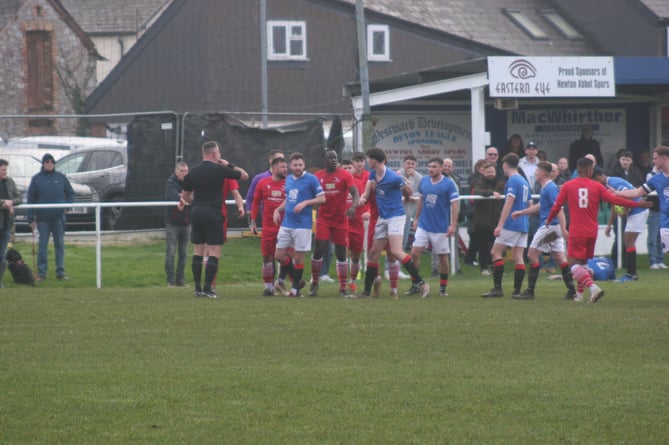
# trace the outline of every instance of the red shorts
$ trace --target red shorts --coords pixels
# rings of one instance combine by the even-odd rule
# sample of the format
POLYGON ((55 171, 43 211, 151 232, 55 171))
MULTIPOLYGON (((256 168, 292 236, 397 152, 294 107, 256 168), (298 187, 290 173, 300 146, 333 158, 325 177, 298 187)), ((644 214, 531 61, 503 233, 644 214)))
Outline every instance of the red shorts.
POLYGON ((569 236, 568 240, 568 244, 567 255, 568 257, 580 260, 587 260, 593 258, 595 249, 596 237, 575 237, 569 236))
POLYGON ((315 240, 330 240, 336 245, 342 245, 346 246, 348 243, 348 222, 335 226, 327 222, 322 222, 317 220, 315 240))
POLYGON ((274 256, 276 248, 277 239, 279 231, 279 226, 271 225, 267 224, 268 227, 262 227, 261 238, 261 253, 263 257, 274 256))
POLYGON ((349 242, 348 247, 351 252, 359 253, 363 251, 364 236, 364 232, 356 231, 349 231, 349 242))

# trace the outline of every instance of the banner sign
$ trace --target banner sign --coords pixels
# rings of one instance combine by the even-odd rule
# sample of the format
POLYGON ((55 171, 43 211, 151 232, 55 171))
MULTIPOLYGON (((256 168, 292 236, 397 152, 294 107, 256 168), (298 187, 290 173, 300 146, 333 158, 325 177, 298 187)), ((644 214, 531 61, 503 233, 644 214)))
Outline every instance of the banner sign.
POLYGON ((553 108, 549 109, 515 110, 507 111, 507 135, 519 134, 526 145, 530 140, 536 143, 538 149, 546 152, 549 161, 554 162, 561 156, 568 156, 570 145, 581 136, 581 131, 584 124, 590 124, 593 129, 593 138, 599 142, 603 158, 607 164, 615 157, 615 152, 622 147, 626 147, 626 111, 622 108, 585 109, 581 108, 553 108))
POLYGON ((409 154, 416 156, 417 160, 417 170, 422 174, 427 174, 427 164, 429 159, 436 156, 443 158, 451 158, 454 162, 454 169, 457 174, 466 178, 472 172, 471 149, 471 118, 469 113, 455 113, 425 114, 374 114, 374 146, 385 150, 388 160, 386 165, 394 170, 402 169, 404 157, 409 154))
POLYGON ((488 57, 489 93, 491 97, 506 97, 511 98, 534 97, 612 97, 616 96, 613 57, 488 57))

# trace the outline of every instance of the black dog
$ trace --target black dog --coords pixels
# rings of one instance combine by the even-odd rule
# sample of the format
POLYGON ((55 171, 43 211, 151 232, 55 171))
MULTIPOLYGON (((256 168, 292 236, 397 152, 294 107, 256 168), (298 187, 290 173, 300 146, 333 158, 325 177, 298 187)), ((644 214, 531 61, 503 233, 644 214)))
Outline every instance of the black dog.
POLYGON ((33 273, 29 266, 24 262, 21 255, 17 250, 11 248, 7 250, 6 259, 8 263, 8 267, 16 284, 25 284, 34 285, 34 281, 35 281, 33 273))

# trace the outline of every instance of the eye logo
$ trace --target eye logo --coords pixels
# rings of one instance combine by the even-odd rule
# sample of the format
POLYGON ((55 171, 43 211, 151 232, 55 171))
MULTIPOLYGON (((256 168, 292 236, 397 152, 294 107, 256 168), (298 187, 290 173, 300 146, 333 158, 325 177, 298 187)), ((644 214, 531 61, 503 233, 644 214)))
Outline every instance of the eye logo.
POLYGON ((509 67, 509 74, 518 79, 522 80, 531 78, 536 77, 536 68, 528 61, 524 59, 518 59, 513 62, 509 67))

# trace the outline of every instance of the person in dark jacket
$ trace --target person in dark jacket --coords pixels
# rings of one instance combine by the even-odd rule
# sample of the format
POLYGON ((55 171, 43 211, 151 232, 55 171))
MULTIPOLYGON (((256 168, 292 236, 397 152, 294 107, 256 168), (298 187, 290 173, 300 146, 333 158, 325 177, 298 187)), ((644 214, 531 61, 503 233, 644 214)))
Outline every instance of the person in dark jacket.
MULTIPOLYGON (((39 231, 38 264, 38 275, 37 282, 46 279, 48 264, 48 253, 47 249, 50 235, 53 236, 56 265, 56 277, 60 280, 68 280, 64 266, 64 242, 65 220, 65 208, 51 208, 47 209, 29 209, 27 219, 33 232, 39 231)), ((42 167, 39 173, 32 177, 28 190, 28 204, 43 204, 70 203, 74 201, 75 193, 69 181, 65 175, 55 170, 56 161, 51 154, 45 153, 42 159, 42 167)))
POLYGON ((5 256, 8 244, 11 238, 14 219, 14 206, 21 204, 21 194, 17 189, 16 185, 13 179, 8 176, 8 161, 0 158, 0 288, 4 287, 2 280, 7 266, 5 256))
POLYGON ((587 154, 591 154, 595 156, 597 165, 603 166, 604 163, 599 142, 593 138, 593 127, 589 124, 583 124, 581 132, 581 137, 573 142, 570 146, 568 157, 570 171, 575 171, 577 160, 587 154))
POLYGON ((505 179, 496 175, 496 167, 494 163, 488 163, 483 166, 482 175, 472 186, 471 194, 496 198, 494 199, 474 200, 473 203, 474 208, 472 220, 473 230, 473 238, 476 244, 472 247, 478 252, 480 270, 483 275, 490 275, 489 269, 492 265, 491 250, 495 237, 493 232, 499 220, 503 203, 501 199, 504 192, 505 179))
POLYGON ((166 185, 165 200, 179 202, 174 206, 165 208, 166 245, 165 266, 165 270, 168 287, 179 286, 185 286, 185 279, 184 274, 186 263, 189 238, 189 212, 190 206, 185 206, 180 200, 183 187, 183 179, 188 173, 188 165, 183 162, 179 162, 175 167, 174 173, 167 179, 166 185), (175 272, 174 264, 175 254, 177 254, 177 265, 175 272))

